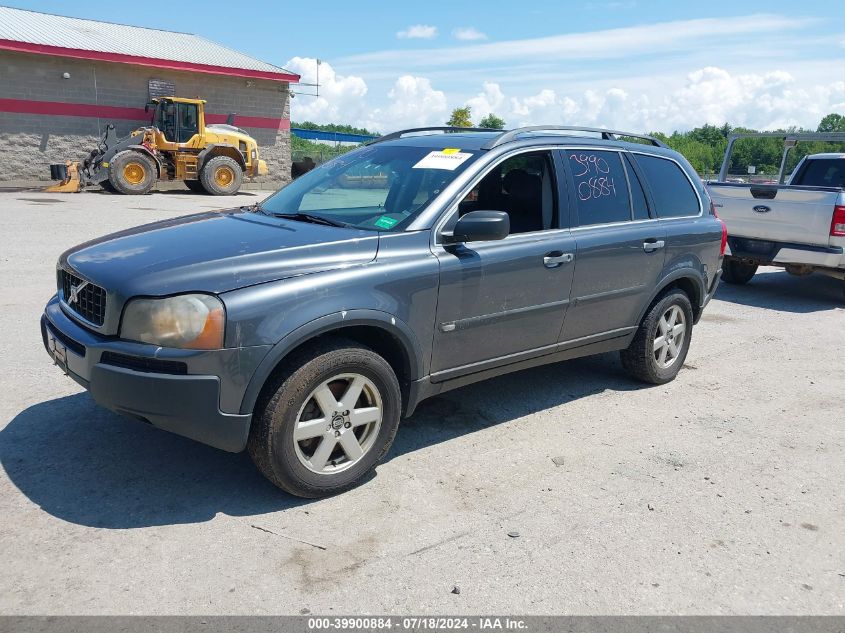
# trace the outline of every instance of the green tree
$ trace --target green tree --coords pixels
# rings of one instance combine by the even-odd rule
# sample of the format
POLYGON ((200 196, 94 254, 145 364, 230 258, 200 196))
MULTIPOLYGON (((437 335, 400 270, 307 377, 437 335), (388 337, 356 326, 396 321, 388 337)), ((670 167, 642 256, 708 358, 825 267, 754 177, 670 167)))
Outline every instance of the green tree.
POLYGON ((505 128, 505 121, 491 112, 491 113, 484 117, 479 123, 479 127, 484 128, 492 129, 501 130, 505 128))
POLYGON ((458 127, 473 127, 473 124, 471 120, 471 106, 465 106, 461 108, 455 108, 452 112, 450 119, 446 123, 447 126, 458 127))
POLYGON ((832 113, 825 116, 821 121, 817 129, 818 132, 845 132, 845 116, 836 113, 832 113))

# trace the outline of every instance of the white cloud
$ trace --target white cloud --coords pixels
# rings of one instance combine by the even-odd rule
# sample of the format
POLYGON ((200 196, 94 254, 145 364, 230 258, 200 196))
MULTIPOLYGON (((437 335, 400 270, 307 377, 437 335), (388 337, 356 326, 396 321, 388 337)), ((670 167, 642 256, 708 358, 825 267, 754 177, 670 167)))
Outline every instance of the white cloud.
POLYGON ((396 32, 396 37, 400 39, 432 39, 437 37, 438 31, 436 26, 418 24, 410 26, 407 29, 396 32))
POLYGON ((680 87, 660 89, 660 85, 650 91, 631 88, 656 84, 633 77, 626 88, 589 89, 562 95, 549 87, 529 96, 507 96, 498 83, 486 82, 483 90, 467 102, 473 109, 473 117, 477 119, 492 112, 504 119, 509 127, 543 124, 566 124, 605 127, 638 131, 663 131, 684 130, 707 123, 719 125, 726 122, 758 129, 773 129, 794 126, 814 127, 825 114, 842 108, 845 103, 845 81, 812 84, 800 86, 790 73, 780 70, 758 73, 733 74, 723 68, 705 67, 689 73, 680 87))
POLYGON ((373 110, 363 123, 366 128, 386 132, 398 129, 430 125, 444 125, 448 117, 449 110, 445 93, 439 90, 434 89, 429 79, 410 75, 405 75, 398 78, 388 94, 388 106, 373 110))
POLYGON ((366 114, 364 98, 368 91, 367 83, 360 77, 338 75, 330 63, 322 62, 317 69, 317 60, 313 58, 294 57, 285 64, 286 68, 301 75, 301 82, 305 84, 315 84, 319 82, 319 97, 308 96, 304 93, 315 93, 316 89, 311 86, 293 87, 294 92, 301 92, 291 103, 292 119, 298 121, 308 120, 319 123, 340 122, 349 122, 360 118, 366 114))
MULTIPOLYGON (((755 38, 753 49, 759 49, 766 34, 801 29, 815 22, 811 19, 778 15, 758 14, 727 19, 707 18, 660 23, 580 33, 571 33, 546 37, 429 49, 422 56, 419 51, 397 50, 376 51, 347 57, 339 61, 350 67, 385 70, 389 69, 430 68, 459 65, 465 69, 470 64, 484 64, 503 63, 519 60, 534 62, 543 59, 565 59, 570 63, 575 60, 628 59, 635 55, 663 53, 675 55, 681 50, 700 49, 703 42, 712 48, 716 34, 720 38, 743 36, 755 38)), ((436 35, 436 28, 418 26, 399 33, 407 33, 416 28, 431 28, 436 35)))
POLYGON ((473 27, 460 27, 453 30, 452 34, 454 38, 463 41, 476 41, 488 39, 487 35, 473 27))

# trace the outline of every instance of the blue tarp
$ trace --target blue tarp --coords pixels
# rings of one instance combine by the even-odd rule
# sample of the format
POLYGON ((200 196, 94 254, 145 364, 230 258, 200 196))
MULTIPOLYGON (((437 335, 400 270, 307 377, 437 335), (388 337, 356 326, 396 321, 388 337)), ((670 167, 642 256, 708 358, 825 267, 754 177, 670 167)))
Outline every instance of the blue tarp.
POLYGON ((378 137, 373 136, 356 134, 315 130, 296 128, 291 128, 291 133, 298 137, 303 139, 340 142, 363 143, 378 137))

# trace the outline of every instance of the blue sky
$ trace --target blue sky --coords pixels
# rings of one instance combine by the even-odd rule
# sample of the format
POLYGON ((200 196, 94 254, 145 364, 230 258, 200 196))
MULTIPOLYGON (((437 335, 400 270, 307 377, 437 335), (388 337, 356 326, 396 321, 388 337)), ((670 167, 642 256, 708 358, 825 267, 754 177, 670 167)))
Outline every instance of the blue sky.
POLYGON ((443 123, 453 107, 470 104, 476 119, 493 110, 510 124, 563 123, 668 131, 721 122, 767 128, 789 125, 814 126, 826 112, 845 110, 845 31, 830 17, 834 3, 823 1, 759 2, 632 0, 405 2, 251 2, 238 5, 243 11, 232 12, 232 2, 175 3, 149 0, 141 5, 0 0, 16 7, 166 29, 193 32, 304 75, 304 81, 316 81, 316 58, 320 58, 321 98, 299 95, 293 102, 293 118, 358 124, 383 131, 402 126, 443 123))

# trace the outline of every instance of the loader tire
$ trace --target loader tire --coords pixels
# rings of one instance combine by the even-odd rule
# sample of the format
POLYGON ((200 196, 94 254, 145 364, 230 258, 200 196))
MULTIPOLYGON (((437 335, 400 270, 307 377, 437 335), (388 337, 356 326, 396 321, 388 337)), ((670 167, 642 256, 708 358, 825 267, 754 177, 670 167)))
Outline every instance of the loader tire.
POLYGON ((185 180, 184 182, 187 188, 193 192, 205 194, 207 191, 199 180, 185 180))
POLYGON ((217 156, 208 160, 204 165, 200 174, 200 181, 205 190, 212 195, 234 195, 240 189, 243 178, 243 173, 239 164, 233 159, 227 156, 217 156))
POLYGON ((129 150, 124 150, 113 157, 109 165, 109 181, 116 191, 128 195, 144 195, 152 189, 158 179, 157 168, 153 159, 139 151, 129 150))

